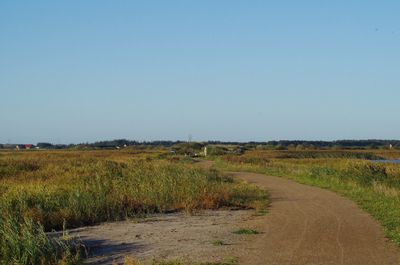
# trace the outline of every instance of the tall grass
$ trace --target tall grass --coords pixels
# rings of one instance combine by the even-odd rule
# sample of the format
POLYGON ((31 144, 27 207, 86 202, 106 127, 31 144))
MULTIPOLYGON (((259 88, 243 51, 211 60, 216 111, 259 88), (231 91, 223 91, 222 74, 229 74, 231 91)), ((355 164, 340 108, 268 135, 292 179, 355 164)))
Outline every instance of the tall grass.
MULTIPOLYGON (((27 218, 42 224, 47 231, 54 229, 61 229, 65 221, 69 228, 110 220, 118 220, 137 215, 159 212, 166 212, 179 210, 192 211, 198 209, 212 209, 230 205, 234 196, 232 180, 228 178, 219 176, 216 172, 207 172, 187 165, 173 164, 163 161, 155 161, 151 162, 135 161, 120 163, 109 161, 97 161, 81 165, 70 172, 65 173, 63 177, 57 176, 57 180, 53 179, 37 179, 30 176, 33 180, 21 182, 17 181, 7 187, 0 197, 0 211, 11 215, 20 220, 27 218), (81 171, 80 175, 76 175, 77 171, 81 171)), ((12 183, 8 179, 6 183, 12 183)), ((52 169, 57 173, 57 169, 52 169)))
MULTIPOLYGON (((358 159, 367 160, 376 160, 383 159, 391 157, 382 152, 375 152, 364 150, 302 150, 298 151, 292 150, 252 150, 248 151, 243 155, 225 155, 223 160, 236 163, 243 163, 260 164, 269 162, 271 160, 286 160, 291 161, 294 159, 315 159, 316 161, 325 159, 339 159, 354 160, 358 159)), ((212 156, 215 158, 221 157, 219 156, 212 156)), ((392 155, 395 153, 389 153, 392 155)))
POLYGON ((260 201, 266 202, 266 194, 253 185, 237 182, 214 171, 200 169, 188 163, 169 161, 165 159, 159 159, 160 153, 147 154, 127 152, 64 152, 25 152, 0 155, 0 233, 1 237, 0 252, 3 264, 57 264, 62 261, 66 264, 77 262, 72 242, 56 240, 47 236, 46 231, 58 230, 109 221, 119 220, 140 215, 177 211, 195 211, 201 209, 216 209, 222 207, 259 207, 260 201))
POLYGON ((75 244, 72 239, 65 236, 52 238, 45 234, 43 227, 38 223, 36 223, 29 219, 24 219, 22 222, 11 217, 7 218, 0 218, 0 233, 1 237, 0 244, 0 264, 5 265, 13 264, 18 265, 38 264, 47 265, 55 264, 62 265, 73 265, 80 264, 81 252, 79 244, 75 244))

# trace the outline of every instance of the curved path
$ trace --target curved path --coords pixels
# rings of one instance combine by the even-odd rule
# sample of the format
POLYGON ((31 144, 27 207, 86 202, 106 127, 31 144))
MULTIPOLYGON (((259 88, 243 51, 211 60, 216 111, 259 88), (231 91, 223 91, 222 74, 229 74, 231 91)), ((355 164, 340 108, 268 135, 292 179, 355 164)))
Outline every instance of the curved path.
POLYGON ((400 250, 393 243, 386 239, 380 226, 371 216, 359 209, 355 203, 330 191, 314 187, 303 185, 287 179, 259 174, 239 172, 240 173, 231 173, 235 176, 256 184, 268 190, 271 202, 269 212, 256 227, 264 232, 259 236, 247 247, 238 253, 241 263, 254 265, 277 264, 281 265, 290 264, 297 265, 304 264, 338 264, 359 265, 375 264, 379 265, 394 264, 400 264, 400 250))

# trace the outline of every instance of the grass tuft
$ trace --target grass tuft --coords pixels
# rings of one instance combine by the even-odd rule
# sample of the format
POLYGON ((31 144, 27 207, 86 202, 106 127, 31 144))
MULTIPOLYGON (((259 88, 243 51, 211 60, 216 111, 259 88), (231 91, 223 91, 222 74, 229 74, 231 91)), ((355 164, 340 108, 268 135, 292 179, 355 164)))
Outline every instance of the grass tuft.
POLYGON ((237 230, 233 232, 234 234, 245 235, 251 235, 257 234, 261 233, 255 230, 249 229, 240 229, 238 230, 237 230))
POLYGON ((220 246, 227 245, 221 240, 216 240, 211 243, 215 246, 220 246))

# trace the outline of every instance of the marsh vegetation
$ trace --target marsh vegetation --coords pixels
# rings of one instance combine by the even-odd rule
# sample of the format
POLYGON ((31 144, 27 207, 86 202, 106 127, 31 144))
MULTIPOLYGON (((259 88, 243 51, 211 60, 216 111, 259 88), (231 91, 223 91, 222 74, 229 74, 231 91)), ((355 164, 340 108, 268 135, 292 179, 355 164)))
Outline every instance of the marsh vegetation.
POLYGON ((160 150, 140 151, 104 151, 53 151, 5 152, 0 154, 0 235, 2 236, 0 244, 0 264, 77 264, 84 252, 79 244, 70 240, 68 236, 57 238, 50 237, 45 232, 95 224, 100 222, 120 220, 152 213, 161 213, 177 211, 191 212, 204 209, 233 208, 250 208, 259 207, 260 201, 266 200, 265 193, 256 187, 243 182, 238 182, 214 170, 201 169, 184 159, 177 158, 171 159, 160 150))

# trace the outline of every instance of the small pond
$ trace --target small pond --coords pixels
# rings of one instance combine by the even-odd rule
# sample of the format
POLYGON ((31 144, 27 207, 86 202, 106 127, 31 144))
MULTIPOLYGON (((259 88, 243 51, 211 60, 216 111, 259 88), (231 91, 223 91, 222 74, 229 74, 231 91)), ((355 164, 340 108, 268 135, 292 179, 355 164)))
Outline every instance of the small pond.
POLYGON ((397 160, 372 160, 372 162, 383 163, 400 163, 400 159, 395 159, 397 160))

